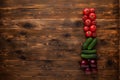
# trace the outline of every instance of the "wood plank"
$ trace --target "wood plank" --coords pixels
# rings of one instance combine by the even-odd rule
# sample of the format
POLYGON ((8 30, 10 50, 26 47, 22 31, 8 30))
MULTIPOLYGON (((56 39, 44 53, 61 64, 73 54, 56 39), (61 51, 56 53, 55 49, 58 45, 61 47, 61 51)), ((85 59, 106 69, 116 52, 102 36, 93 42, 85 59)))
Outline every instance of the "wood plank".
MULTIPOLYGON (((71 29, 83 29, 83 27, 84 25, 82 20, 80 19, 17 19, 15 20, 3 20, 1 21, 1 25, 0 29, 26 29, 24 30, 30 29, 35 30, 48 29, 46 30, 51 29, 51 30, 54 29, 60 28, 63 29, 67 29, 65 28, 69 29, 73 28, 71 29)), ((103 19, 97 19, 97 29, 116 29, 116 31, 118 27, 117 22, 118 24, 118 19, 107 19, 109 20, 103 19)))
MULTIPOLYGON (((73 31, 73 30, 70 31, 69 29, 63 30, 54 30, 54 33, 53 30, 43 30, 43 32, 38 30, 36 31, 30 30, 30 35, 27 34, 26 36, 24 35, 20 35, 19 33, 20 29, 8 29, 6 30, 0 30, 1 34, 1 45, 5 45, 0 47, 2 48, 1 49, 7 48, 7 51, 10 51, 6 54, 12 53, 10 52, 15 53, 15 51, 18 51, 19 54, 19 51, 23 53, 27 56, 29 60, 36 60, 53 59, 53 60, 55 59, 60 60, 58 59, 65 60, 80 60, 79 55, 81 51, 81 46, 84 41, 85 41, 85 37, 81 35, 83 35, 84 35, 84 31, 83 33, 82 30, 77 30, 79 29, 73 31), (61 32, 63 35, 64 31, 66 33, 68 31, 72 32, 70 34, 71 36, 66 38, 61 36, 61 32), (76 35, 79 34, 81 34, 80 35, 76 35), (47 32, 46 34, 44 33, 47 32), (32 54, 29 54, 30 53, 32 54)), ((109 51, 110 49, 114 51, 115 52, 110 54, 113 55, 115 55, 118 50, 118 32, 115 30, 97 30, 98 36, 98 46, 96 47, 98 51, 98 53, 102 53, 99 56, 105 56, 105 52, 106 52, 106 56, 109 55, 110 52, 109 51), (112 36, 112 40, 111 38, 112 36), (103 52, 103 55, 102 54, 103 52)))
POLYGON ((114 1, 116 0, 107 0, 103 1, 105 0, 95 1, 91 0, 87 1, 79 0, 69 0, 71 1, 61 0, 54 1, 48 0, 40 0, 42 1, 37 0, 33 1, 34 0, 19 0, 21 1, 15 0, 11 0, 3 1, 1 0, 1 5, 0 6, 3 7, 14 7, 16 3, 16 6, 22 6, 20 7, 25 6, 36 5, 36 4, 40 5, 38 4, 69 4, 73 3, 71 4, 80 3, 89 3, 87 2, 94 4, 98 3, 101 4, 105 4, 103 5, 110 3, 114 3, 118 2, 118 0, 114 1))
MULTIPOLYGON (((117 80, 116 76, 115 73, 116 75, 116 70, 105 70, 101 71, 102 72, 97 74, 97 75, 92 74, 94 75, 85 75, 84 72, 80 71, 40 71, 36 70, 32 71, 33 70, 29 69, 25 71, 17 71, 17 73, 12 72, 10 72, 14 74, 14 78, 17 78, 12 80, 18 80, 22 79, 23 80, 28 79, 33 80, 31 79, 36 79, 36 80, 44 78, 42 79, 46 78, 44 79, 48 80, 49 77, 49 80, 62 80, 60 79, 65 80, 80 80, 78 79, 87 80, 85 79, 90 80, 94 80, 92 79, 97 80, 102 80, 100 79, 105 80, 112 77, 116 80, 117 80), (103 75, 100 77, 98 76, 103 75), (105 79, 102 79, 103 78, 105 79)), ((112 80, 111 78, 110 80, 112 80)))
MULTIPOLYGON (((20 3, 18 1, 18 6, 16 6, 17 4, 14 0, 10 1, 12 0, 6 2, 6 7, 8 4, 8 6, 6 9, 5 6, 2 8, 0 8, 0 10, 4 13, 1 13, 6 20, 6 18, 13 19, 28 19, 26 18, 31 19, 31 18, 38 19, 46 19, 50 18, 55 19, 61 19, 65 18, 63 19, 70 18, 81 18, 82 16, 82 10, 86 7, 91 7, 91 6, 96 8, 96 12, 98 20, 99 19, 116 19, 114 18, 118 19, 118 1, 116 0, 116 1, 111 0, 107 1, 102 0, 100 1, 96 1, 90 0, 88 5, 88 1, 79 0, 78 2, 78 0, 74 1, 74 0, 69 1, 65 1, 65 0, 58 2, 60 1, 52 1, 54 2, 50 1, 43 1, 46 2, 46 4, 42 3, 42 1, 39 1, 41 3, 41 4, 36 3, 39 2, 37 1, 35 1, 34 5, 30 5, 28 0, 24 1, 20 3), (25 6, 25 4, 28 5, 30 6, 25 6), (10 6, 14 6, 15 7, 10 7, 10 6), (11 1, 11 5, 10 3, 11 1)), ((32 2, 34 2, 33 0, 32 2)))
MULTIPOLYGON (((118 51, 119 55, 118 61, 119 63, 118 72, 120 75, 120 18, 118 21, 118 27, 119 25, 118 29, 119 27, 118 31, 119 37, 118 36, 119 42, 118 40, 119 48, 119 53, 118 51)), ((120 80, 120 76, 119 74, 119 78, 120 80)))
MULTIPOLYGON (((2 13, 3 17, 4 15, 3 19, 8 19, 6 18, 13 19, 34 19, 32 18, 41 19, 48 19, 52 18, 55 19, 59 19, 74 18, 81 18, 82 16, 82 10, 86 7, 88 6, 85 6, 83 4, 79 4, 79 5, 74 7, 67 6, 65 9, 64 5, 62 6, 55 6, 49 7, 49 5, 44 6, 46 7, 31 8, 33 9, 29 8, 31 9, 27 8, 20 8, 11 10, 1 9, 2 13), (79 6, 80 5, 82 5, 84 6, 79 6), (61 8, 62 7, 64 8, 61 8)), ((97 7, 96 14, 97 14, 97 18, 100 19, 113 19, 117 18, 118 20, 118 13, 117 15, 118 11, 117 13, 118 8, 113 6, 112 7, 110 3, 109 5, 104 7, 103 6, 99 6, 97 5, 93 7, 97 7), (109 8, 107 7, 110 6, 109 8)))
MULTIPOLYGON (((29 68, 31 68, 33 70, 80 70, 80 68, 79 59, 78 61, 76 60, 77 61, 71 60, 36 60, 28 61, 30 60, 20 59, 18 58, 14 60, 10 59, 12 60, 8 59, 5 59, 1 64, 1 66, 6 66, 4 67, 10 70, 12 69, 19 70, 20 68, 22 69, 24 67, 29 66, 29 68)), ((118 68, 118 62, 116 56, 109 56, 107 57, 103 57, 99 59, 98 60, 98 70, 117 70, 118 68)))

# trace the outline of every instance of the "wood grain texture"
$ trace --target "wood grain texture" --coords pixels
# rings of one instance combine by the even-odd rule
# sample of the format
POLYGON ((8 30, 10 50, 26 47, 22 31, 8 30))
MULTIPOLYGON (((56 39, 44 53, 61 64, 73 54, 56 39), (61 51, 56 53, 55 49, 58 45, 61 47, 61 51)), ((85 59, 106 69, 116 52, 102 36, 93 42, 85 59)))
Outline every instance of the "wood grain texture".
POLYGON ((89 0, 90 1, 82 0, 40 0, 1 0, 0 3, 0 46, 0 80, 118 80, 120 71, 118 70, 120 66, 120 46, 119 41, 120 43, 120 37, 119 33, 120 29, 118 24, 119 22, 119 16, 118 18, 119 12, 119 1, 117 0, 89 0), (98 56, 98 74, 85 75, 83 71, 80 69, 79 62, 81 59, 80 55, 81 51, 81 46, 85 40, 85 35, 83 31, 83 23, 81 19, 82 15, 82 10, 86 7, 92 7, 96 8, 97 20, 97 33, 98 43, 96 47, 98 56))
POLYGON ((74 0, 69 1, 63 0, 57 0, 57 1, 43 0, 45 1, 41 0, 42 1, 36 0, 37 1, 29 0, 20 0, 22 1, 14 0, 10 0, 1 2, 1 3, 7 4, 0 7, 4 7, 0 9, 3 13, 3 16, 5 16, 5 18, 14 19, 28 19, 26 18, 31 19, 32 17, 32 19, 36 18, 34 19, 46 19, 50 18, 54 19, 73 18, 81 18, 82 16, 82 12, 83 8, 88 7, 94 7, 96 8, 97 18, 100 19, 113 19, 117 18, 118 20, 118 0, 111 0, 107 1, 103 0, 98 1, 88 0, 90 1, 74 0))
MULTIPOLYGON (((119 59, 118 63, 119 63, 118 73, 120 74, 120 34, 118 38, 119 39, 119 43, 118 41, 119 47, 119 53, 118 51, 119 55, 119 59)), ((119 24, 120 26, 120 20, 119 18, 118 23, 119 28, 120 28, 119 24)), ((119 35, 120 33, 120 29, 118 29, 119 35)), ((119 78, 120 80, 120 76, 119 74, 119 78)))

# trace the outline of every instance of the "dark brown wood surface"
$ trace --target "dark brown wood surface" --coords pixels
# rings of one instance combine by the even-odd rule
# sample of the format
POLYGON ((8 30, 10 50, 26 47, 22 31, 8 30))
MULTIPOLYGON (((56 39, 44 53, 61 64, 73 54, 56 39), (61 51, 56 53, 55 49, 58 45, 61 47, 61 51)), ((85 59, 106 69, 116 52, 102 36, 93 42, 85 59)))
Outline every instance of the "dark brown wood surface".
POLYGON ((0 57, 0 80, 119 80, 120 76, 119 77, 120 71, 119 72, 120 63, 120 48, 119 29, 120 31, 119 22, 119 0, 63 0, 0 0, 0 57), (81 60, 80 56, 81 48, 82 43, 85 41, 85 35, 83 31, 83 26, 81 18, 82 16, 82 10, 87 7, 92 7, 96 8, 97 20, 97 33, 98 43, 96 47, 98 56, 98 74, 85 75, 83 71, 80 70, 79 61, 81 60))

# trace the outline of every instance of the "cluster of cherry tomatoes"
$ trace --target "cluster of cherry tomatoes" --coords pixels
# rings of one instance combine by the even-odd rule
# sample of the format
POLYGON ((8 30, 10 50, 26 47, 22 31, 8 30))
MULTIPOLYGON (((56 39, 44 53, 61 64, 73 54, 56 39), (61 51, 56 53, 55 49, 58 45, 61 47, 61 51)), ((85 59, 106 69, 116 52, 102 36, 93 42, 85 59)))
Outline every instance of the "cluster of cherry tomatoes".
POLYGON ((89 8, 85 8, 83 11, 83 15, 84 14, 82 18, 84 23, 84 29, 86 37, 96 37, 96 18, 95 9, 93 8, 87 9, 89 8))

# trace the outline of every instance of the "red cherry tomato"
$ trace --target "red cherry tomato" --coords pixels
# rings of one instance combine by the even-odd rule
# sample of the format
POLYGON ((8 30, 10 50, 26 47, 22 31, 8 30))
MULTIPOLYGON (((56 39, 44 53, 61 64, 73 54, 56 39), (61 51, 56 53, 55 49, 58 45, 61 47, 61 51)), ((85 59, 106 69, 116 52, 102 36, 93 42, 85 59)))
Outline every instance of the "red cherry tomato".
POLYGON ((89 27, 88 26, 84 26, 84 30, 85 32, 89 30, 89 27))
POLYGON ((86 19, 88 19, 88 16, 86 15, 85 14, 82 18, 84 22, 86 19))
POLYGON ((93 36, 94 38, 97 36, 96 32, 93 32, 92 34, 92 38, 93 36))
POLYGON ((84 22, 86 26, 90 26, 91 24, 91 20, 90 19, 86 19, 88 20, 84 20, 86 21, 84 22))
POLYGON ((87 36, 85 37, 92 37, 92 32, 91 31, 87 31, 85 35, 87 36))
POLYGON ((96 31, 96 27, 97 26, 93 25, 91 26, 90 27, 90 31, 95 32, 96 31))
POLYGON ((90 20, 95 20, 96 18, 96 14, 94 13, 90 13, 89 16, 90 20))
POLYGON ((84 16, 85 15, 89 15, 90 11, 88 8, 85 8, 83 11, 84 16))
POLYGON ((91 23, 92 25, 96 25, 96 21, 92 21, 91 23))
POLYGON ((90 8, 90 13, 95 13, 95 9, 94 8, 90 8))

